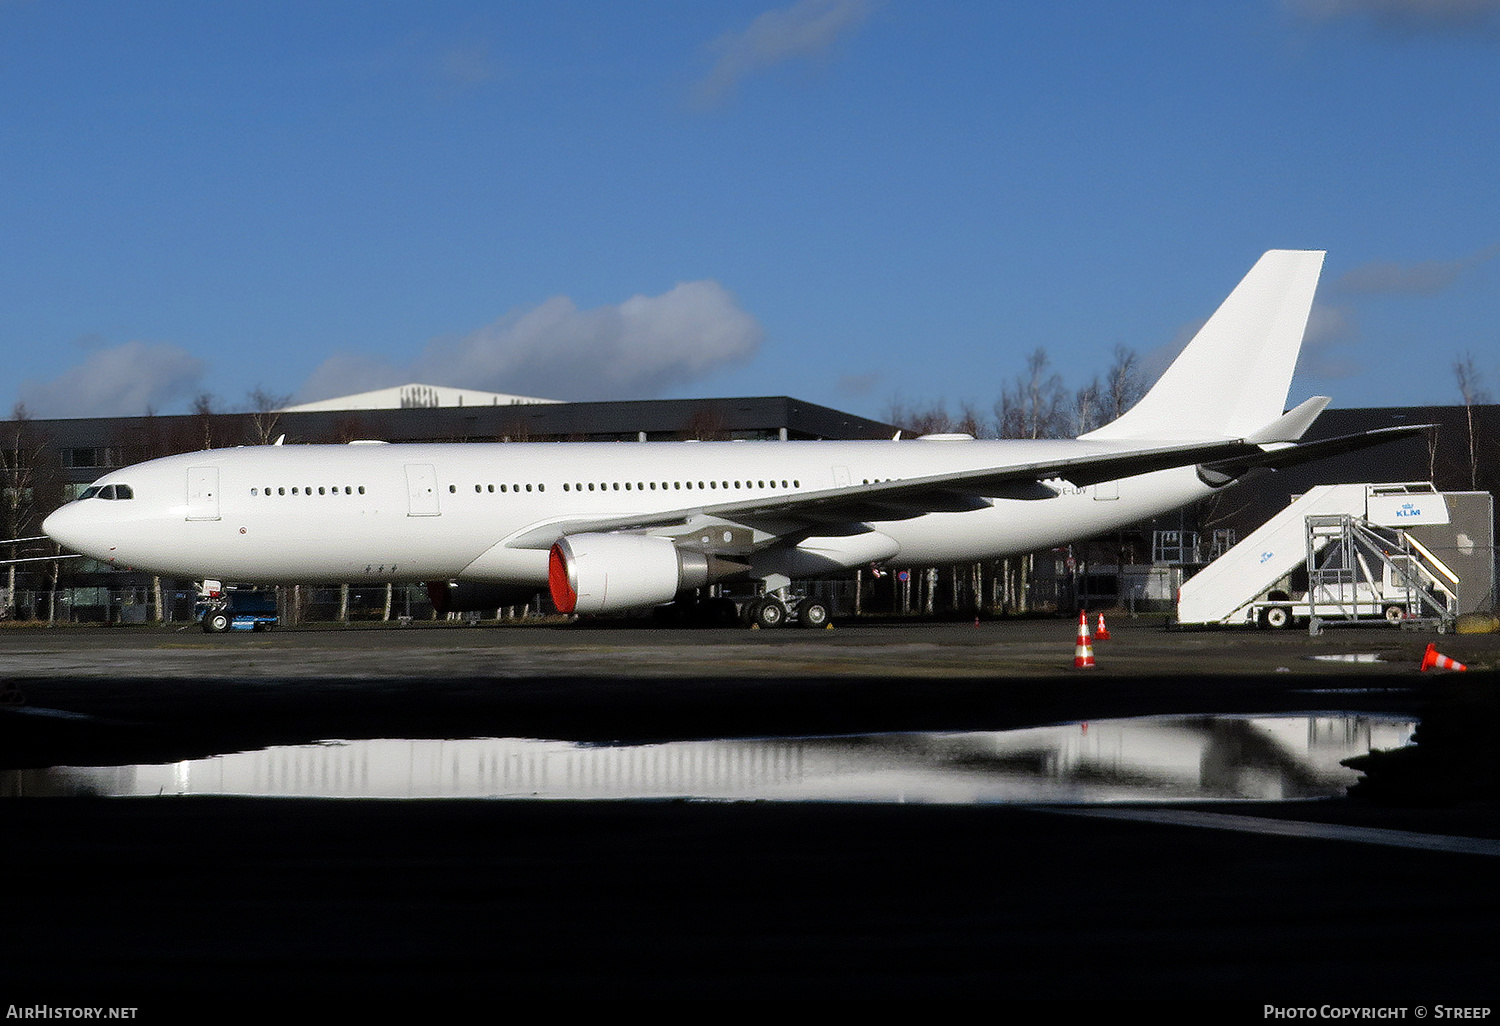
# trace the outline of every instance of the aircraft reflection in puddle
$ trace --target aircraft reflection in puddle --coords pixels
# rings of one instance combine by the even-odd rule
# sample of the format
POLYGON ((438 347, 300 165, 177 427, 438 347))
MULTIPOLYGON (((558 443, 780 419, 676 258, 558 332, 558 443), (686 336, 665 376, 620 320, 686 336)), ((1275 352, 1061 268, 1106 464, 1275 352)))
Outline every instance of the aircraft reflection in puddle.
POLYGON ((365 740, 282 747, 162 765, 54 768, 0 774, 0 793, 8 795, 229 795, 376 798, 455 798, 805 800, 944 803, 1239 799, 1287 799, 1336 795, 1358 777, 1339 761, 1378 748, 1397 748, 1409 742, 1415 722, 1365 716, 1324 714, 1303 716, 1158 718, 1118 720, 998 732, 886 734, 844 737, 685 741, 632 746, 598 746, 529 739, 365 740))

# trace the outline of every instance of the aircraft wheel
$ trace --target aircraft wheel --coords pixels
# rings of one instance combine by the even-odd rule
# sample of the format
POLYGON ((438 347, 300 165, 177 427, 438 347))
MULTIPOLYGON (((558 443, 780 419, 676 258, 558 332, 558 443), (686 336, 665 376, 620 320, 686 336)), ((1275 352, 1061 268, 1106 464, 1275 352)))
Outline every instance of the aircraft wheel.
POLYGON ((1264 621, 1266 626, 1273 629, 1280 629, 1289 627, 1293 621, 1290 610, 1285 607, 1276 606, 1266 610, 1264 614, 1264 621))
POLYGON ((787 621, 787 609, 777 598, 765 598, 758 603, 753 613, 753 622, 764 629, 780 627, 787 621))
POLYGON ((802 627, 812 629, 821 629, 827 626, 830 620, 830 615, 827 607, 820 602, 807 601, 799 609, 799 623, 802 627))
POLYGON ((202 622, 203 630, 210 633, 220 633, 228 630, 232 620, 226 612, 211 612, 206 614, 202 622))
POLYGON ((1394 625, 1399 624, 1406 618, 1406 611, 1404 607, 1397 605, 1390 605, 1385 608, 1383 612, 1384 619, 1389 623, 1394 625))

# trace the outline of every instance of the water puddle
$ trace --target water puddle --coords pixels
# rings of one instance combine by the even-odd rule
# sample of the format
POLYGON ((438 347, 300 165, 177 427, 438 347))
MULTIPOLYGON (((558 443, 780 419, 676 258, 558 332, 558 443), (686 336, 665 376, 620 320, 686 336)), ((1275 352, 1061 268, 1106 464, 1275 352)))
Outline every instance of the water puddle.
POLYGON ((54 768, 0 772, 0 795, 186 796, 206 795, 381 798, 816 800, 940 803, 1120 802, 1133 800, 1288 799, 1338 795, 1359 776, 1339 761, 1368 751, 1405 746, 1416 721, 1334 713, 1291 716, 1142 718, 1094 722, 999 732, 902 733, 855 736, 684 741, 617 747, 515 738, 439 740, 383 739, 327 742, 265 749, 160 765, 54 768))

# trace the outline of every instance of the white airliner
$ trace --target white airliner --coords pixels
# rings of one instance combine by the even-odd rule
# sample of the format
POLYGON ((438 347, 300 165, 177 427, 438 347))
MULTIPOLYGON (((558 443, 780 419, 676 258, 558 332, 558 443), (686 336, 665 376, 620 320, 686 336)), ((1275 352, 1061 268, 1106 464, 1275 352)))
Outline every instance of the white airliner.
MULTIPOLYGON (((1128 525, 1199 499, 1258 466, 1287 465, 1388 440, 1401 429, 1295 445, 1329 400, 1318 396, 1282 413, 1321 267, 1322 252, 1272 251, 1265 254, 1144 398, 1116 421, 1073 440, 977 440, 953 436, 885 441, 274 445, 192 452, 112 471, 45 521, 44 532, 64 547, 108 563, 178 577, 263 583, 428 582, 431 589, 480 587, 490 608, 548 588, 560 611, 594 613, 659 606, 716 581, 743 581, 765 595, 749 608, 760 623, 776 625, 797 609, 787 587, 792 580, 863 566, 920 567, 969 562, 1050 547, 1128 525)), ((827 609, 808 602, 797 615, 808 625, 826 621, 827 609)))

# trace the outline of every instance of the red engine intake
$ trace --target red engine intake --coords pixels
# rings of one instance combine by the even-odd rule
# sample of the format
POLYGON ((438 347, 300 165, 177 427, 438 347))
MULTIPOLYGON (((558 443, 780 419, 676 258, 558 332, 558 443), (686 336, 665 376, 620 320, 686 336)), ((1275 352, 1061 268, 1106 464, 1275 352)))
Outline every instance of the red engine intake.
POLYGON ((677 594, 747 570, 747 565, 698 552, 678 549, 671 538, 625 534, 582 534, 561 538, 549 551, 548 584, 555 606, 564 613, 605 613, 659 605, 672 601, 677 594))

